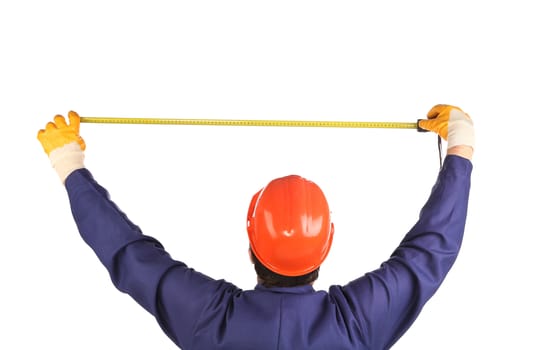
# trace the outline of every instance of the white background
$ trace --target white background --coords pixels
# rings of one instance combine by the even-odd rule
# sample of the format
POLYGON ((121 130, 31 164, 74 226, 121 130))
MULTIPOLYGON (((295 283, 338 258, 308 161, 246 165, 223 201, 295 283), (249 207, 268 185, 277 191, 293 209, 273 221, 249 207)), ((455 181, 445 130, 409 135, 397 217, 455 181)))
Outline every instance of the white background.
MULTIPOLYGON (((77 234, 66 195, 35 135, 56 114, 75 110, 83 116, 189 118, 417 121, 436 103, 455 104, 467 111, 475 122, 477 138, 469 215, 463 249, 447 279, 394 349, 548 349, 549 300, 548 271, 548 161, 549 43, 550 23, 544 1, 275 1, 65 1, 3 1, 0 5, 1 227, 0 349, 175 349, 153 319, 130 298, 114 289, 104 268, 77 234)), ((245 216, 250 197, 273 177, 296 173, 316 181, 324 190, 331 204, 336 232, 332 251, 322 268, 317 290, 344 283, 379 266, 390 254, 415 221, 437 176, 438 164, 435 135, 408 130, 260 128, 83 124, 80 131, 87 143, 86 165, 115 201, 145 233, 160 239, 172 256, 213 277, 224 278, 246 289, 255 286, 255 275, 248 261, 245 216)))

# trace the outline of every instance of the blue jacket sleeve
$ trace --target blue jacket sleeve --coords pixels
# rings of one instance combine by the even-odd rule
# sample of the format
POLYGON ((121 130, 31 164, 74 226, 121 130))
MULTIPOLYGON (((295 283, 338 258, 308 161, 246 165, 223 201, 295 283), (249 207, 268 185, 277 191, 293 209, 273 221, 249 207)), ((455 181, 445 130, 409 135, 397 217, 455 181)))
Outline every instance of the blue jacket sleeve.
POLYGON ((153 238, 142 234, 140 228, 132 223, 110 198, 108 192, 95 181, 88 169, 80 169, 70 174, 65 183, 69 197, 72 213, 82 238, 91 247, 108 271, 114 285, 121 291, 128 294, 156 318, 164 332, 177 344, 181 344, 181 336, 190 336, 193 327, 200 313, 212 294, 222 287, 233 286, 226 282, 216 281, 188 267, 183 263, 172 259, 164 249, 160 242, 153 238), (176 309, 181 314, 177 320, 167 311, 173 307, 174 293, 185 296, 185 300, 193 300, 193 303, 185 302, 176 309), (177 321, 178 331, 172 329, 174 321, 177 321))
POLYGON ((367 332, 366 337, 373 341, 373 348, 389 348, 402 336, 415 320, 425 304, 437 290, 455 261, 461 245, 466 221, 472 165, 469 160, 457 156, 451 155, 446 158, 427 202, 420 212, 418 221, 407 234, 388 260, 381 265, 379 269, 372 271, 342 287, 338 286, 331 287, 331 295, 341 300, 340 304, 350 308, 349 311, 367 332))

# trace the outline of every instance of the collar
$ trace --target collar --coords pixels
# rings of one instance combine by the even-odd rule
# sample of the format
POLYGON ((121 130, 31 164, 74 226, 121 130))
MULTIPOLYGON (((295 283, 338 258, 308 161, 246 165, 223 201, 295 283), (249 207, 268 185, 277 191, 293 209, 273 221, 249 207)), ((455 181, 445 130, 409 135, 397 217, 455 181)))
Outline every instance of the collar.
POLYGON ((277 293, 301 294, 314 293, 315 291, 312 285, 306 285, 291 287, 266 287, 260 284, 256 284, 255 290, 259 291, 263 291, 277 293))

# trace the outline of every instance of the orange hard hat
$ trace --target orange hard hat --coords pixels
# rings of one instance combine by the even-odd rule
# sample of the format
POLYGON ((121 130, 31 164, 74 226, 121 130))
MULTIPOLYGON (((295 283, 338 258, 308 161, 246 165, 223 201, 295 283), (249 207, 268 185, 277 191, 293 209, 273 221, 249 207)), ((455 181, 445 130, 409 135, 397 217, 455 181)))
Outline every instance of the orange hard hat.
POLYGON ((325 259, 331 247, 334 230, 327 201, 322 191, 316 184, 297 175, 288 175, 274 180, 253 196, 249 207, 247 225, 250 247, 254 254, 261 263, 270 270, 283 276, 298 276, 307 274, 318 268, 325 259))

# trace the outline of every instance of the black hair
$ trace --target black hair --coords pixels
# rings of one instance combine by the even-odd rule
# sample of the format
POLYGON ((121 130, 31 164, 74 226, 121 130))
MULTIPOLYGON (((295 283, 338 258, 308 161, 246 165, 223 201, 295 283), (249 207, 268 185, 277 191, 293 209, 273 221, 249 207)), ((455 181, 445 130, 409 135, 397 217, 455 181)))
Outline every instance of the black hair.
POLYGON ((311 272, 303 275, 297 276, 287 276, 276 273, 270 270, 261 263, 254 254, 251 249, 250 251, 252 260, 259 280, 259 283, 266 287, 291 287, 310 284, 317 280, 319 273, 319 268, 318 268, 311 272))

